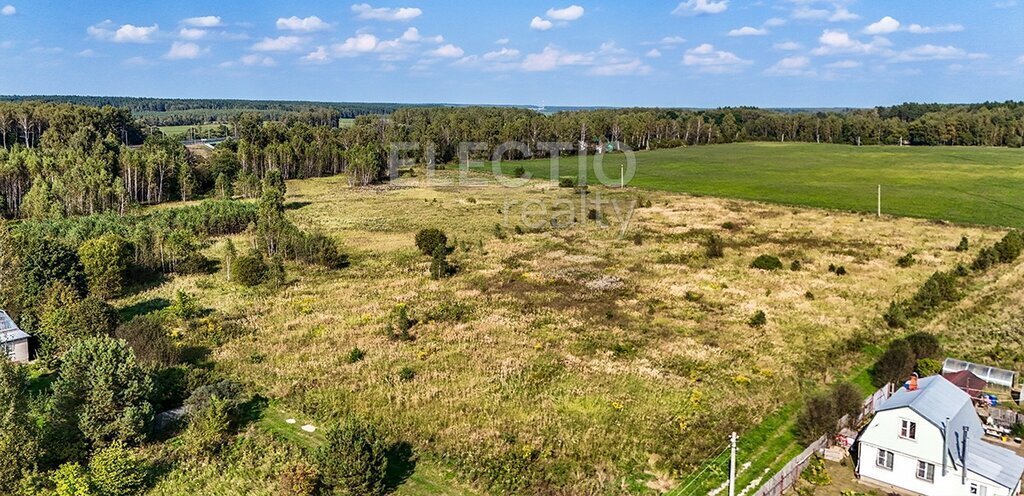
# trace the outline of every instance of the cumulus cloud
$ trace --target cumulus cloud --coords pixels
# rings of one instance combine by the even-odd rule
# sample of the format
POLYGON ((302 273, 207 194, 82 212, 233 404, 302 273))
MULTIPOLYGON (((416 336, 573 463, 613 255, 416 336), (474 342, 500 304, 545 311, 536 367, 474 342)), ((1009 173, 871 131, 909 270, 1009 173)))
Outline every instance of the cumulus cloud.
POLYGON ((560 9, 551 8, 546 11, 546 18, 557 21, 573 21, 579 19, 584 15, 585 11, 583 7, 574 4, 568 7, 560 9))
POLYGON ((351 10, 356 13, 358 18, 366 20, 374 20, 398 22, 402 22, 411 20, 422 15, 422 9, 412 7, 392 8, 375 8, 368 4, 363 3, 351 5, 351 10))
POLYGON ((301 60, 311 63, 325 63, 330 61, 330 54, 325 46, 318 46, 314 51, 302 57, 301 60))
POLYGON ((744 66, 751 64, 751 61, 743 59, 733 53, 726 51, 718 50, 711 44, 705 43, 686 51, 683 60, 683 65, 688 66, 697 67, 700 72, 719 73, 734 72, 740 70, 744 66))
POLYGON ((542 18, 536 15, 530 22, 530 28, 536 30, 545 31, 550 29, 553 27, 553 23, 550 21, 542 18))
POLYGON ((0 14, 7 16, 11 16, 16 14, 17 10, 15 6, 9 4, 0 8, 0 14))
POLYGON ((349 38, 342 43, 336 44, 332 46, 332 51, 341 56, 355 56, 360 54, 373 52, 377 47, 379 40, 376 36, 366 33, 361 33, 349 38))
POLYGON ((913 62, 939 60, 974 59, 988 58, 986 54, 978 53, 969 53, 965 50, 954 46, 940 46, 929 44, 914 47, 897 53, 889 60, 896 62, 913 62))
POLYGON ((851 37, 849 34, 841 30, 832 30, 826 29, 819 38, 820 46, 811 51, 815 55, 829 55, 849 53, 858 53, 863 54, 876 53, 885 51, 890 44, 887 39, 880 37, 873 38, 872 41, 866 43, 851 37))
POLYGON ((907 31, 914 34, 923 34, 944 33, 959 32, 964 30, 963 26, 959 24, 951 24, 935 26, 923 26, 919 24, 912 24, 907 27, 907 31))
POLYGON ((158 31, 158 25, 146 26, 137 26, 130 24, 124 24, 114 30, 114 23, 108 19, 100 23, 87 27, 87 34, 92 38, 104 41, 109 41, 117 43, 148 43, 153 41, 152 38, 158 31))
POLYGON ((520 56, 520 51, 516 49, 503 48, 499 50, 488 52, 484 54, 481 58, 488 61, 501 61, 514 60, 520 56))
POLYGON ((763 28, 756 28, 748 26, 743 26, 745 27, 730 30, 726 35, 734 37, 745 36, 759 36, 768 34, 767 30, 763 28))
POLYGON ((893 17, 886 16, 878 21, 871 24, 864 28, 863 32, 866 34, 872 34, 872 35, 893 33, 900 29, 901 23, 893 17))
POLYGON ((276 61, 272 58, 268 56, 257 54, 248 54, 240 58, 240 62, 244 65, 249 66, 254 66, 271 67, 276 66, 276 61))
POLYGON ((141 56, 135 56, 126 59, 122 61, 123 64, 129 66, 146 66, 153 65, 155 63, 146 58, 141 56))
POLYGON ((329 29, 330 25, 316 16, 311 16, 304 18, 300 18, 296 16, 286 18, 281 18, 277 19, 276 24, 277 29, 304 32, 314 32, 329 29))
POLYGON ((672 15, 704 15, 717 14, 725 11, 728 7, 728 0, 688 0, 678 4, 676 8, 672 11, 672 15))
POLYGON ((163 57, 169 60, 176 60, 195 59, 200 57, 206 51, 195 43, 175 41, 172 44, 169 50, 163 57))
POLYGON ((614 76, 637 75, 642 75, 650 73, 651 68, 638 59, 625 62, 604 64, 593 67, 587 71, 589 74, 597 76, 614 76))
POLYGON ((198 40, 203 38, 207 35, 207 31, 203 29, 193 28, 183 28, 179 30, 178 34, 180 38, 188 40, 198 40))
POLYGON ((552 45, 548 45, 541 52, 528 54, 525 58, 520 66, 522 70, 530 72, 537 72, 552 71, 564 66, 591 65, 594 60, 593 54, 577 53, 564 51, 552 45))
POLYGON ((829 21, 834 22, 838 22, 851 21, 860 19, 860 16, 856 14, 851 12, 844 7, 839 6, 829 17, 829 21))
POLYGON ((512 41, 508 38, 501 38, 497 40, 496 39, 495 44, 502 45, 506 45, 512 41))
POLYGON ((765 21, 763 25, 767 27, 776 27, 780 26, 785 25, 787 21, 781 18, 775 17, 776 18, 771 18, 765 21))
POLYGON ((768 74, 788 76, 811 76, 816 73, 810 69, 810 59, 805 56, 795 56, 783 58, 765 71, 768 74))
POLYGON ((255 51, 282 52, 285 51, 292 51, 300 49, 305 41, 302 38, 294 36, 279 36, 281 37, 271 38, 267 37, 251 46, 251 49, 255 51))
POLYGON ((435 43, 440 43, 444 41, 444 37, 440 35, 429 37, 425 37, 421 35, 418 29, 414 27, 409 27, 399 39, 406 42, 418 42, 423 41, 435 43))
POLYGON ((464 56, 464 50, 461 48, 452 44, 447 44, 427 52, 428 56, 443 58, 458 58, 464 56))
POLYGON ((180 22, 184 25, 196 27, 210 28, 211 27, 219 27, 223 25, 222 19, 218 16, 204 16, 192 17, 184 19, 180 22))
POLYGON ((649 50, 645 55, 646 57, 651 58, 658 58, 662 56, 662 52, 656 48, 649 50))
POLYGON ((860 67, 862 64, 861 62, 847 59, 834 62, 828 64, 827 63, 825 67, 833 69, 851 69, 860 67))

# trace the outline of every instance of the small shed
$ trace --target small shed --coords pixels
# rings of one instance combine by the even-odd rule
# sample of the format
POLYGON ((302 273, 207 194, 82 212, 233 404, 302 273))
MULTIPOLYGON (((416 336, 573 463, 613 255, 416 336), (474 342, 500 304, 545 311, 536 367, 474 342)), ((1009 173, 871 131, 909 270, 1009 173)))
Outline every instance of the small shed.
POLYGON ((8 359, 14 362, 23 363, 28 363, 30 359, 30 336, 19 328, 5 311, 0 310, 0 352, 8 359))
POLYGON ((983 380, 969 370, 966 369, 955 372, 944 373, 942 376, 958 387, 970 396, 972 400, 975 404, 987 403, 987 399, 982 397, 982 393, 987 386, 987 382, 983 380))
POLYGON ((978 378, 984 381, 990 386, 1003 389, 1013 389, 1017 382, 1017 373, 1009 370, 973 363, 952 358, 948 358, 943 362, 942 375, 968 370, 978 378))

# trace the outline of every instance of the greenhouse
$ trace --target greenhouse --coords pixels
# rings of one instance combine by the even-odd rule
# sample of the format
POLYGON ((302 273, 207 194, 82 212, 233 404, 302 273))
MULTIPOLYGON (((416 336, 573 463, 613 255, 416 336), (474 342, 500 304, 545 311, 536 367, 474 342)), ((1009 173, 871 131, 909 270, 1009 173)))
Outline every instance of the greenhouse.
POLYGON ((974 363, 951 358, 947 358, 943 363, 942 373, 945 374, 957 372, 964 370, 969 370, 979 378, 985 381, 991 386, 1002 388, 1011 389, 1016 385, 1016 372, 1004 369, 974 363))

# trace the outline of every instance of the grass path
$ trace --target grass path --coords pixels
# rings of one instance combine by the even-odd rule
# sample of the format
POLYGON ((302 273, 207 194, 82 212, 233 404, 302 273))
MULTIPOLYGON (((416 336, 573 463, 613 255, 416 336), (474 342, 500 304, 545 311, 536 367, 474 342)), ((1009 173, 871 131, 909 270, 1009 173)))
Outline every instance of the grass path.
MULTIPOLYGON (((458 482, 450 472, 430 460, 422 457, 417 461, 415 471, 393 494, 399 496, 477 496, 481 493, 475 491, 458 482)), ((324 435, 319 428, 312 433, 302 430, 300 426, 310 423, 319 427, 318 423, 310 421, 272 404, 265 411, 259 422, 260 427, 311 452, 324 442, 324 435), (287 422, 290 417, 297 420, 293 425, 287 422)))

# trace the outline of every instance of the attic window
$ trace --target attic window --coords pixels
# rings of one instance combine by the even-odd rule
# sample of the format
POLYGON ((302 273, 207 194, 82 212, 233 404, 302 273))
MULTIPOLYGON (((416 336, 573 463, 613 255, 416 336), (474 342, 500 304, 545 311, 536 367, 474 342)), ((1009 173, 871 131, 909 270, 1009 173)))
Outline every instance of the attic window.
POLYGON ((900 437, 913 440, 916 439, 916 423, 912 421, 906 420, 902 420, 900 435, 900 437))

